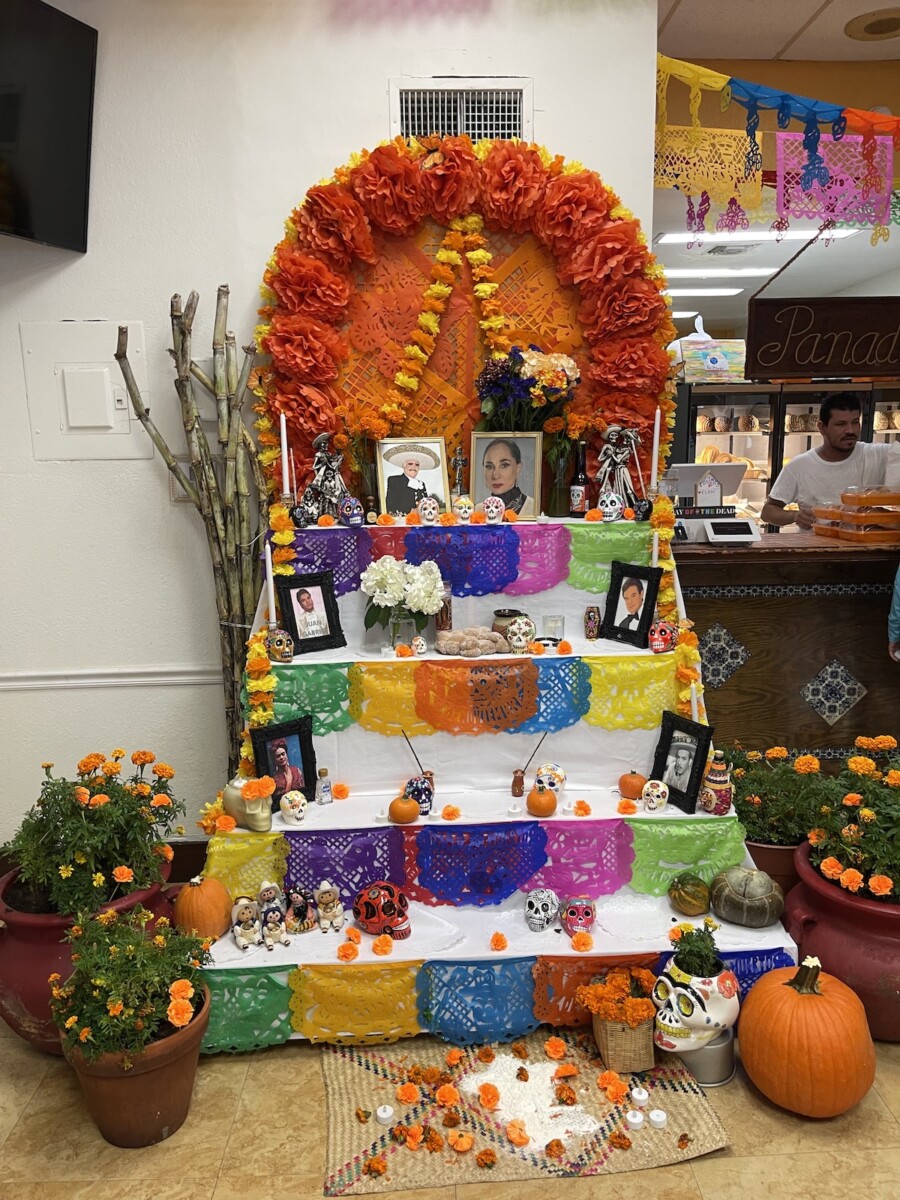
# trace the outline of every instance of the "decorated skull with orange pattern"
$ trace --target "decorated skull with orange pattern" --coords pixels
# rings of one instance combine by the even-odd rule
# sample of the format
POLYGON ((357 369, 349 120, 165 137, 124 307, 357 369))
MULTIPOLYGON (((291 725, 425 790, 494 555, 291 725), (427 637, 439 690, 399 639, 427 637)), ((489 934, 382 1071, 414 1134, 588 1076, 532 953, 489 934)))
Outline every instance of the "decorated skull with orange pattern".
POLYGON ((567 898, 560 907, 559 915, 562 926, 566 933, 571 937, 580 932, 589 933, 595 923, 596 915, 595 902, 585 895, 567 898))
POLYGON ((653 653, 657 654, 669 651, 674 647, 677 631, 676 627, 671 623, 659 617, 650 627, 648 634, 649 646, 653 653))
POLYGON ((440 511, 440 505, 437 499, 432 496, 425 496, 417 503, 416 510, 423 525, 434 525, 437 521, 440 511))
POLYGON ((505 637, 513 654, 522 655, 528 653, 528 646, 534 639, 536 632, 535 623, 528 617, 524 615, 513 618, 508 624, 505 631, 505 637))
POLYGON ((367 932, 375 936, 386 934, 397 941, 409 938, 411 931, 408 914, 409 904, 407 894, 394 884, 386 881, 375 881, 360 891, 354 901, 353 914, 360 926, 367 932))

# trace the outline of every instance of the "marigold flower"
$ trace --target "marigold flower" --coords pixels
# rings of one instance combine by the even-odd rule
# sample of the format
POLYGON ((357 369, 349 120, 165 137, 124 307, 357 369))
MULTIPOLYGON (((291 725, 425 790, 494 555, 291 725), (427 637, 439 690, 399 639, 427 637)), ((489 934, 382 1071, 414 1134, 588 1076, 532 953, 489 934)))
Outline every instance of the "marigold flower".
POLYGON ((746 803, 754 807, 760 807, 762 804, 762 798, 755 794, 747 795, 746 803))
POLYGON ((884 896, 889 894, 893 889, 894 885, 893 881, 889 876, 881 874, 877 874, 871 876, 868 882, 868 888, 875 896, 884 896))
POLYGON ((386 1174, 388 1167, 384 1154, 375 1156, 364 1161, 361 1170, 363 1175, 374 1177, 379 1177, 386 1174))
POLYGON ((497 1160, 495 1152, 491 1149, 487 1148, 478 1153, 475 1160, 478 1167, 484 1169, 492 1169, 495 1165, 497 1160))
POLYGON ((820 768, 820 763, 818 758, 814 755, 806 754, 798 757, 794 763, 794 771, 799 774, 810 774, 817 773, 820 768))
POLYGON ((891 787, 900 787, 900 770, 894 769, 888 771, 884 778, 885 784, 891 787))
POLYGON ((92 875, 92 884, 96 889, 105 885, 105 876, 102 872, 97 872, 92 875))
POLYGON ((166 795, 156 795, 150 802, 150 807, 155 808, 172 807, 172 801, 170 797, 166 795))
POLYGON ((151 793, 151 785, 146 782, 142 781, 135 785, 134 791, 136 795, 140 797, 148 797, 151 793))
POLYGON ((758 751, 752 750, 748 751, 746 757, 749 762, 759 762, 762 758, 762 754, 758 751))
POLYGON ((561 1038, 553 1036, 544 1043, 544 1049, 547 1056, 554 1060, 560 1060, 566 1055, 566 1044, 561 1038))
POLYGON ((504 934, 500 932, 494 932, 490 940, 490 947, 492 951, 505 951, 508 947, 508 940, 504 934))
POLYGON ((102 774, 107 777, 113 777, 120 773, 121 769, 121 763, 111 760, 103 763, 100 769, 102 774))
POLYGON ((478 1087, 479 1102, 486 1111, 494 1111, 498 1107, 500 1099, 500 1093, 496 1086, 490 1083, 484 1083, 478 1087))
POLYGON ((230 832, 237 828, 237 823, 235 818, 227 814, 223 814, 215 819, 215 832, 230 832))
POLYGON ((90 1039, 92 1035, 92 1028, 89 1026, 85 1026, 79 1033, 79 1041, 83 1043, 90 1039))
POLYGON ((155 762, 155 754, 147 750, 139 750, 132 753, 131 758, 132 763, 137 766, 143 766, 151 764, 155 762))
POLYGON ((93 809, 101 807, 110 802, 110 797, 104 793, 99 793, 93 796, 92 796, 89 802, 89 807, 93 809))
POLYGON ((263 776, 255 779, 251 778, 244 785, 241 792, 242 798, 246 801, 261 799, 271 796, 274 792, 275 788, 275 780, 269 776, 263 776))
POLYGON ((874 739, 861 735, 855 739, 854 744, 857 748, 862 749, 871 750, 875 749, 874 739))
POLYGON ((852 868, 843 871, 839 878, 840 886, 852 892, 858 892, 863 883, 863 875, 857 870, 852 868))
POLYGON ((412 1104, 417 1103, 421 1097, 420 1089, 413 1083, 405 1083, 398 1086, 396 1090, 396 1097, 399 1102, 406 1104, 412 1104))
POLYGON ((860 819, 865 823, 873 823, 878 819, 875 811, 869 808, 860 808, 859 815, 860 819))
POLYGON ((121 865, 114 868, 112 874, 115 881, 119 883, 128 883, 133 881, 134 877, 134 872, 129 866, 121 865))
POLYGON ((71 1029, 78 1022, 78 1018, 76 1015, 72 1015, 66 1020, 64 1024, 66 1029, 71 1029))
POLYGON ((180 979, 173 982, 169 988, 169 995, 171 999, 191 999, 195 993, 193 985, 186 979, 180 979))
POLYGON ((617 805, 617 812, 622 815, 632 815, 637 812, 637 805, 633 800, 627 799, 621 799, 617 805))
POLYGON ((435 1099, 438 1105, 442 1107, 448 1107, 453 1106, 459 1103, 460 1096, 458 1089, 451 1084, 445 1084, 438 1088, 435 1094, 435 1099))
POLYGON ((847 761, 847 768, 853 773, 865 776, 872 775, 876 770, 876 764, 871 758, 864 756, 851 756, 847 761))
POLYGON ((333 785, 332 792, 334 799, 341 800, 347 799, 350 794, 350 790, 347 784, 340 782, 338 782, 333 785))
POLYGON ((167 780, 171 780, 175 775, 174 769, 166 763, 160 762, 153 766, 152 773, 160 779, 167 780))
POLYGON ((191 1004, 187 999, 182 998, 180 999, 172 999, 166 1011, 166 1016, 169 1022, 178 1028, 185 1026, 190 1022, 194 1014, 191 1004))
POLYGON ((71 877, 74 872, 74 868, 70 865, 61 865, 58 869, 59 875, 64 879, 71 877))
POLYGON ((337 956, 340 961, 349 962, 357 958, 359 953, 358 947, 351 941, 346 941, 338 947, 337 956))
POLYGON ((819 871, 829 879, 836 880, 840 878, 845 868, 835 857, 832 856, 825 859, 820 865, 819 871))
POLYGON ((372 950, 375 955, 380 956, 387 956, 392 954, 394 942, 390 935, 386 934, 382 934, 375 938, 372 944, 372 950))
POLYGON ((569 1085, 561 1082, 555 1089, 555 1098, 558 1103, 568 1106, 574 1106, 577 1102, 577 1095, 574 1089, 569 1085))
POLYGON ((781 760, 785 759, 789 756, 788 751, 785 747, 777 746, 769 748, 765 752, 765 758, 768 760, 781 760))
POLYGON ((453 1048, 447 1051, 445 1058, 447 1066, 454 1067, 458 1065, 465 1056, 464 1051, 458 1048, 453 1048))
POLYGON ((820 826, 809 831, 807 835, 808 840, 811 845, 818 845, 825 841, 827 836, 826 831, 820 826))
POLYGON ((116 1017, 121 1015, 125 1006, 121 1000, 110 1000, 107 1004, 107 1009, 110 1016, 116 1017))
POLYGON ((87 806, 90 800, 90 793, 88 789, 82 786, 77 786, 74 790, 74 798, 82 807, 87 806))
POLYGON ((897 739, 890 735, 879 735, 874 740, 874 749, 881 752, 890 751, 897 749, 898 745, 897 739))
POLYGON ((90 774, 97 770, 106 759, 105 755, 96 752, 86 756, 77 763, 77 774, 84 775, 90 774))
POLYGON ((575 933, 571 940, 572 948, 578 952, 582 953, 586 953, 593 949, 594 942, 592 937, 588 932, 580 931, 575 933))

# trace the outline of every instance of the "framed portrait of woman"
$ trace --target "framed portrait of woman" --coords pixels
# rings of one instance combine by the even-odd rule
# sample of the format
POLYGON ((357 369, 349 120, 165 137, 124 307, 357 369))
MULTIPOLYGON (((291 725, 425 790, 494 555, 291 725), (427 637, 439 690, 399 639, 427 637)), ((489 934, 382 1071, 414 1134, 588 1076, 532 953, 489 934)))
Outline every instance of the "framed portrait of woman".
POLYGON ((317 771, 312 735, 312 717, 306 714, 291 721, 252 729, 250 733, 257 776, 269 775, 276 783, 271 802, 273 811, 278 811, 280 798, 290 791, 301 791, 310 803, 314 798, 317 771))
POLYGON ((535 520, 541 510, 542 435, 538 433, 477 432, 472 434, 470 460, 470 496, 478 508, 488 496, 499 496, 504 502, 506 508, 512 510, 519 519, 535 520))

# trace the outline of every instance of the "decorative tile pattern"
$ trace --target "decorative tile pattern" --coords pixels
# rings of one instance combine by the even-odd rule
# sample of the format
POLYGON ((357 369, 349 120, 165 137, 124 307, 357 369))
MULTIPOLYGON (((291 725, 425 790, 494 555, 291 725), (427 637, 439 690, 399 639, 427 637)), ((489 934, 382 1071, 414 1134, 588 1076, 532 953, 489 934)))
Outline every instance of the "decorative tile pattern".
POLYGON ((833 659, 800 691, 806 702, 831 726, 844 716, 866 693, 866 689, 837 659, 833 659))
POLYGON ((893 584, 886 582, 855 584, 850 583, 830 584, 761 585, 704 586, 684 587, 683 592, 685 600, 716 599, 792 598, 801 597, 867 596, 890 595, 893 584))
POLYGON ((699 648, 703 665, 703 676, 704 686, 713 689, 719 688, 750 658, 750 652, 721 623, 715 623, 700 637, 699 648))

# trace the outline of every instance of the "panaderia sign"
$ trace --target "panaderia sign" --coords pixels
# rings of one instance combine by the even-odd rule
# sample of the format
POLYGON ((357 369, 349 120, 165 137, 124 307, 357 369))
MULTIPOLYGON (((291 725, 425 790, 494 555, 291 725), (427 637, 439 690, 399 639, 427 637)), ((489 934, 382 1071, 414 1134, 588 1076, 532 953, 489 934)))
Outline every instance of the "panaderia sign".
POLYGON ((749 303, 745 377, 749 379, 776 379, 798 377, 900 377, 900 296, 776 299, 752 299, 749 303))

